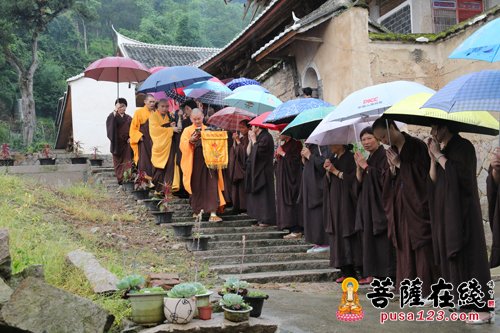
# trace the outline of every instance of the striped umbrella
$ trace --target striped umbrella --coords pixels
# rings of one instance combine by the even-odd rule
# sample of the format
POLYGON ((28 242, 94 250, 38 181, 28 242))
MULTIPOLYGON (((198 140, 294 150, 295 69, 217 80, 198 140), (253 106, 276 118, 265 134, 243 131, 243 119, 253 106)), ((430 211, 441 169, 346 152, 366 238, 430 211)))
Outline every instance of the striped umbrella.
POLYGON ((241 78, 238 78, 233 80, 226 84, 231 90, 234 90, 239 87, 247 85, 259 85, 261 84, 257 81, 252 79, 244 78, 245 77, 241 78))
POLYGON ((255 117, 256 115, 248 111, 240 109, 233 107, 227 107, 217 112, 208 119, 208 124, 216 126, 225 130, 229 130, 234 131, 238 130, 239 123, 243 120, 249 120, 255 117))

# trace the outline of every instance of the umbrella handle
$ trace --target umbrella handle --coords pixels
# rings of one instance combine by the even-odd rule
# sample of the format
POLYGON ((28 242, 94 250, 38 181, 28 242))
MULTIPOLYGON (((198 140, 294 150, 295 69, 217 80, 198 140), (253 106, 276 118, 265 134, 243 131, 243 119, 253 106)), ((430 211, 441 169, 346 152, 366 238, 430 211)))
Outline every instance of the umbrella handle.
POLYGON ((385 119, 387 132, 389 142, 389 146, 391 146, 392 148, 392 144, 390 136, 389 127, 388 121, 389 120, 385 119))

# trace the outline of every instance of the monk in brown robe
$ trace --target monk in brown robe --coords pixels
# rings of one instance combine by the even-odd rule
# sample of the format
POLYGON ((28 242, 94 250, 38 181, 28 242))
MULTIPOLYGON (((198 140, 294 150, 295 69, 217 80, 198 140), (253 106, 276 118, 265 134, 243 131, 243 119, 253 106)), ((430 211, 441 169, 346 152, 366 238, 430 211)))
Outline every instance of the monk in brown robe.
MULTIPOLYGON (((440 268, 440 276, 455 286, 454 293, 458 300, 457 287, 463 282, 467 282, 473 278, 478 281, 486 293, 483 301, 489 299, 487 283, 491 280, 477 183, 476 170, 477 159, 474 147, 470 141, 461 137, 451 126, 444 123, 432 125, 431 136, 428 140, 428 151, 430 158, 429 202, 431 215, 433 248, 435 261, 440 268)), ((480 320, 486 320, 491 318, 487 307, 474 306, 471 308, 480 314, 480 320)))
POLYGON ((273 167, 274 143, 272 136, 266 129, 252 126, 252 130, 248 133, 250 142, 249 148, 247 151, 248 156, 245 176, 246 184, 245 186, 247 195, 247 211, 248 215, 257 220, 258 226, 265 227, 276 224, 276 206, 273 167))
POLYGON ((127 165, 131 162, 132 158, 131 150, 129 144, 129 130, 132 119, 127 113, 126 115, 127 102, 125 98, 118 98, 115 102, 115 107, 114 112, 110 113, 106 121, 107 136, 110 141, 110 152, 112 153, 114 170, 115 170, 115 175, 119 184, 121 185, 123 181, 123 174, 127 165))
POLYGON ((490 261, 490 267, 492 268, 500 266, 500 194, 499 196, 500 188, 500 147, 495 148, 491 162, 487 179, 488 214, 493 241, 492 245, 490 261))
POLYGON ((427 181, 430 161, 426 144, 420 140, 400 131, 394 121, 379 118, 372 125, 375 136, 378 140, 385 144, 391 143, 392 147, 386 151, 390 171, 385 178, 383 191, 384 207, 388 221, 388 236, 396 249, 396 287, 404 279, 414 279, 418 277, 422 280, 422 294, 425 298, 429 295, 431 283, 435 282, 436 270, 433 259, 431 228, 427 187, 427 181))
POLYGON ((325 160, 324 167, 327 172, 325 177, 324 200, 324 214, 325 230, 330 236, 330 265, 341 270, 336 282, 341 283, 346 277, 353 277, 360 280, 362 272, 362 247, 360 235, 355 229, 355 216, 356 202, 353 185, 355 180, 356 166, 353 153, 351 152, 352 146, 336 145, 331 145, 330 148, 332 155, 325 160))
POLYGON ((224 188, 223 195, 227 206, 219 208, 219 212, 223 212, 225 207, 231 207, 233 206, 232 201, 232 183, 230 175, 230 169, 232 168, 234 161, 233 162, 234 154, 232 153, 233 143, 233 133, 229 131, 226 131, 228 139, 227 138, 228 152, 228 168, 222 169, 222 173, 224 181, 224 188))
POLYGON ((192 125, 184 129, 181 138, 180 147, 182 154, 181 166, 183 173, 183 181, 186 191, 191 194, 190 200, 190 204, 195 215, 199 214, 202 209, 206 213, 210 212, 209 222, 219 222, 223 220, 216 215, 217 208, 226 204, 222 192, 224 188, 221 169, 220 171, 208 169, 205 162, 201 138, 201 131, 207 130, 203 122, 203 113, 198 109, 193 109, 191 115, 192 125))
POLYGON ((231 195, 233 206, 233 212, 237 214, 246 211, 245 177, 245 173, 247 156, 247 151, 249 143, 248 134, 251 127, 248 120, 244 120, 239 123, 239 133, 233 133, 233 146, 231 152, 232 153, 230 173, 230 177, 232 184, 232 195, 231 195))
POLYGON ((357 165, 355 186, 358 200, 357 204, 355 230, 361 233, 363 249, 363 279, 359 280, 359 284, 371 284, 373 277, 382 278, 388 277, 395 278, 396 266, 395 250, 387 235, 387 218, 385 214, 382 198, 383 177, 389 168, 384 148, 375 137, 370 126, 361 131, 360 135, 360 139, 364 149, 369 153, 367 160, 359 151, 355 153, 355 160, 357 165))
POLYGON ((139 171, 144 171, 151 178, 153 174, 151 158, 152 141, 149 132, 149 118, 156 108, 156 101, 153 95, 147 95, 144 102, 145 106, 137 109, 132 120, 129 133, 130 137, 130 144, 134 154, 134 161, 136 164, 139 171))
MULTIPOLYGON (((164 192, 166 184, 172 187, 173 183, 175 166, 175 146, 172 144, 173 134, 180 131, 176 126, 175 122, 171 122, 168 112, 168 99, 161 99, 157 104, 157 110, 149 117, 149 131, 152 141, 152 153, 151 161, 153 165, 153 182, 156 192, 164 192)), ((170 188, 170 192, 172 192, 173 188, 170 188)))
POLYGON ((286 239, 301 239, 303 234, 302 205, 299 199, 302 177, 302 173, 301 154, 302 146, 301 142, 291 138, 290 136, 280 135, 279 138, 282 144, 278 147, 275 153, 276 163, 275 169, 276 185, 276 201, 277 207, 276 219, 278 230, 288 229, 291 232, 283 237, 286 239))

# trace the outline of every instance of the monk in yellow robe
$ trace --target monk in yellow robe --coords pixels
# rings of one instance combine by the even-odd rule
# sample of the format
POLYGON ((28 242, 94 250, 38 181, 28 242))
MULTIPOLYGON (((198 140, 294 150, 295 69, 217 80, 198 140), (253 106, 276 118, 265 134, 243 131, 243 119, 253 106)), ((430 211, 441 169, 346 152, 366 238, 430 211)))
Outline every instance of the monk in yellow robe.
POLYGON ((174 183, 175 159, 175 148, 172 144, 173 134, 180 131, 176 126, 175 122, 171 122, 168 112, 168 99, 160 99, 157 104, 157 110, 149 117, 149 130, 153 145, 152 144, 151 160, 153 167, 153 181, 156 191, 160 192, 164 191, 165 184, 171 185, 171 191, 177 191, 179 186, 178 183, 175 190, 173 183, 174 183))
POLYGON ((219 222, 223 220, 216 215, 217 208, 226 204, 222 193, 224 186, 221 169, 215 170, 207 168, 203 152, 201 137, 201 131, 205 131, 206 127, 203 123, 203 114, 201 110, 194 108, 190 117, 193 124, 185 128, 181 136, 180 147, 182 153, 181 166, 183 174, 183 183, 186 190, 190 195, 190 203, 194 213, 198 215, 201 210, 205 212, 210 212, 210 222, 219 222))
POLYGON ((151 115, 155 110, 156 99, 151 95, 147 95, 144 102, 145 106, 136 110, 131 123, 129 135, 130 137, 130 145, 133 151, 134 157, 134 161, 139 171, 144 171, 147 175, 151 177, 153 173, 152 168, 151 157, 152 141, 149 132, 149 119, 151 115))

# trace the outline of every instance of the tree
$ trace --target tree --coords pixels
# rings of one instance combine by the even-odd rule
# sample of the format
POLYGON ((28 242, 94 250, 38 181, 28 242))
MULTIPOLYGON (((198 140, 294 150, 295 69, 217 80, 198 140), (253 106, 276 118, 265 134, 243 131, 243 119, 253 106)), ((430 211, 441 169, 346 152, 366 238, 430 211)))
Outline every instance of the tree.
POLYGON ((33 82, 35 72, 39 65, 38 48, 38 43, 42 32, 46 29, 48 24, 63 11, 73 6, 74 0, 20 0, 16 1, 0 0, 0 11, 2 15, 0 18, 0 34, 1 50, 4 55, 6 60, 17 72, 19 88, 21 96, 21 109, 23 120, 23 131, 22 135, 24 144, 28 145, 32 143, 36 125, 36 121, 35 104, 33 90, 33 82))

